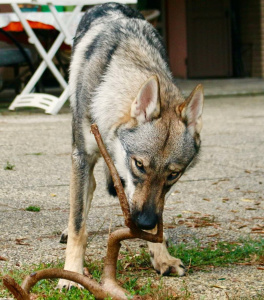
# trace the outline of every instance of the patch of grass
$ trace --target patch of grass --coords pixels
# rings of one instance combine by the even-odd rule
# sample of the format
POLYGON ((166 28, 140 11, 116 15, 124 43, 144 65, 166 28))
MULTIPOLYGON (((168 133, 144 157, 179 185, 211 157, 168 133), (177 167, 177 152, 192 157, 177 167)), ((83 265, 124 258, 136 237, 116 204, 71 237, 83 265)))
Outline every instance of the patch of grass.
MULTIPOLYGON (((61 300, 70 299, 68 300, 80 299, 95 300, 95 298, 89 291, 85 290, 80 290, 77 288, 72 288, 71 290, 67 291, 64 290, 62 291, 57 290, 56 287, 58 280, 56 279, 49 279, 45 280, 41 280, 35 285, 31 291, 31 293, 37 295, 36 300, 44 299, 51 300, 61 300)), ((63 262, 58 263, 52 263, 46 264, 42 263, 38 265, 32 266, 24 266, 19 269, 15 269, 11 271, 4 270, 0 272, 0 278, 7 274, 14 278, 20 285, 27 274, 28 275, 36 271, 47 268, 63 268, 63 262)), ((0 279, 0 297, 11 297, 11 294, 7 291, 3 285, 0 279)))
POLYGON ((30 206, 25 209, 27 211, 35 212, 39 212, 40 211, 40 207, 34 206, 30 206))
POLYGON ((183 262, 186 266, 194 267, 219 266, 226 266, 230 264, 241 263, 247 263, 252 261, 256 262, 263 259, 264 247, 264 238, 260 238, 256 240, 249 239, 245 240, 240 240, 237 242, 220 242, 208 244, 206 247, 202 246, 200 242, 196 240, 196 246, 192 247, 185 244, 180 244, 169 247, 169 251, 172 256, 180 257, 183 262))
POLYGON ((36 152, 38 153, 27 153, 24 155, 32 155, 37 156, 44 155, 44 153, 40 152, 36 152))
POLYGON ((14 170, 15 166, 16 165, 12 165, 9 161, 7 161, 5 167, 4 165, 4 170, 14 170))
MULTIPOLYGON (((122 259, 118 261, 117 274, 117 279, 121 285, 133 295, 151 295, 149 299, 169 300, 176 299, 171 296, 171 292, 162 288, 162 283, 158 285, 154 285, 150 279, 144 284, 139 284, 138 281, 139 277, 147 278, 145 273, 150 274, 148 273, 156 274, 154 270, 150 266, 150 261, 146 262, 148 255, 144 248, 139 255, 130 255, 132 254, 124 251, 121 255, 122 259)), ((55 289, 58 281, 57 279, 49 279, 47 280, 42 280, 35 285, 30 293, 37 295, 36 300, 44 299, 51 300, 60 300, 67 299, 74 300, 80 299, 95 300, 95 298, 88 290, 80 290, 77 288, 73 288, 69 291, 60 291, 55 289)), ((0 271, 0 278, 7 274, 11 276, 20 284, 21 284, 25 276, 39 270, 47 268, 63 268, 63 262, 58 263, 46 264, 42 263, 39 265, 31 267, 27 266, 21 267, 19 270, 15 269, 11 271, 0 271)), ((96 261, 91 263, 86 263, 86 266, 94 279, 100 281, 103 268, 103 261, 96 261)), ((11 296, 2 284, 0 279, 0 297, 9 297, 11 296)))
MULTIPOLYGON (((224 242, 213 243, 203 247, 200 241, 196 240, 196 246, 180 244, 169 247, 169 250, 172 255, 182 259, 186 266, 190 265, 194 269, 195 267, 218 266, 224 266, 236 263, 254 262, 255 263, 263 259, 264 247, 264 238, 256 240, 241 240, 232 243, 224 242)), ((161 279, 153 269, 150 264, 149 255, 145 249, 142 249, 140 254, 136 254, 130 249, 127 251, 120 251, 117 267, 117 279, 122 286, 132 295, 147 295, 146 299, 164 300, 181 299, 192 299, 192 296, 187 286, 183 284, 183 288, 179 291, 175 291, 174 287, 168 288, 163 286, 162 279, 156 285, 152 279, 161 279)), ((83 299, 93 300, 96 298, 85 290, 81 290, 74 288, 69 291, 61 291, 56 290, 57 280, 42 280, 32 289, 32 293, 37 295, 35 299, 59 300, 66 299, 74 300, 83 299)), ((21 267, 19 270, 15 269, 11 271, 0 271, 0 277, 9 274, 20 284, 25 276, 35 271, 47 268, 63 268, 63 262, 47 264, 42 263, 36 266, 30 266, 21 267)), ((94 279, 100 281, 103 268, 103 261, 87 262, 85 265, 94 279)), ((0 297, 11 297, 0 281, 0 297)))

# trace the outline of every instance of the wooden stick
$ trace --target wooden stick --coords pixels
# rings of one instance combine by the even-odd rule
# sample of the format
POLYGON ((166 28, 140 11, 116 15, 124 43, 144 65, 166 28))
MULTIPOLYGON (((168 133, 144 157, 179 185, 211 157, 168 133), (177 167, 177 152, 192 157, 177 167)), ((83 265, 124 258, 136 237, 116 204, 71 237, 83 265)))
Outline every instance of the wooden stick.
POLYGON ((96 281, 88 277, 78 273, 60 269, 53 268, 51 269, 46 269, 35 272, 27 276, 24 280, 21 286, 26 292, 29 292, 34 285, 39 281, 43 279, 56 278, 60 278, 67 279, 71 281, 73 281, 81 285, 92 293, 96 295, 96 294, 101 296, 99 297, 107 297, 107 295, 104 291, 101 285, 96 281))
POLYGON ((152 242, 162 242, 163 238, 163 225, 162 216, 159 217, 157 233, 154 235, 150 233, 143 231, 137 227, 131 219, 130 211, 129 206, 120 178, 111 158, 102 140, 100 133, 96 124, 91 124, 91 130, 94 135, 100 151, 108 167, 113 180, 114 186, 116 190, 125 219, 125 224, 129 229, 118 230, 110 234, 108 241, 107 253, 105 261, 102 279, 103 283, 106 283, 109 279, 116 278, 116 267, 118 255, 121 246, 120 241, 126 239, 140 238, 152 242))
POLYGON ((130 210, 126 195, 125 194, 121 181, 116 169, 108 152, 102 140, 101 134, 100 133, 96 124, 92 124, 91 126, 91 130, 94 135, 95 138, 99 149, 108 167, 112 177, 115 189, 116 189, 117 195, 119 199, 121 208, 123 212, 126 226, 130 227, 132 222, 130 215, 130 210))
MULTIPOLYGON (((13 278, 6 276, 3 279, 4 284, 15 297, 17 300, 30 300, 29 291, 39 280, 50 278, 61 278, 73 281, 83 286, 88 290, 95 295, 96 299, 103 299, 109 296, 116 300, 127 300, 128 292, 118 285, 116 281, 116 268, 118 255, 122 240, 138 238, 156 243, 157 242, 161 243, 163 239, 163 224, 162 215, 159 216, 156 235, 138 229, 131 218, 129 206, 120 178, 108 152, 107 151, 103 142, 97 126, 94 123, 91 128, 97 142, 100 152, 105 160, 111 174, 124 216, 127 228, 118 229, 109 235, 107 251, 102 278, 102 284, 100 284, 94 280, 78 273, 59 269, 49 269, 43 270, 33 273, 25 278, 21 287, 15 282, 13 278)), ((141 299, 141 296, 135 296, 131 299, 141 299)))
POLYGON ((163 227, 162 216, 159 217, 157 233, 154 235, 141 230, 135 225, 131 218, 129 205, 118 173, 108 152, 104 144, 100 133, 98 128, 96 124, 91 124, 91 130, 94 135, 100 151, 108 167, 113 180, 114 186, 116 190, 120 203, 121 208, 123 212, 125 219, 125 223, 135 235, 135 237, 150 241, 151 242, 162 242, 163 236, 163 227))
POLYGON ((6 287, 14 296, 17 300, 30 300, 30 296, 23 288, 19 286, 15 280, 11 277, 7 275, 3 277, 3 283, 6 287))

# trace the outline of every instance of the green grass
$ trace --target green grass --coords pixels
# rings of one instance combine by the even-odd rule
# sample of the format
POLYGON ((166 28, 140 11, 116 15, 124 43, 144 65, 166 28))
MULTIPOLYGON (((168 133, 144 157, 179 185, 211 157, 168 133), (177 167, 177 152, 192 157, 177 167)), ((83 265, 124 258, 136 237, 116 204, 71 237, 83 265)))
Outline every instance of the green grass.
POLYGON ((232 243, 228 242, 223 242, 211 243, 204 247, 199 241, 196 241, 196 246, 191 247, 185 244, 180 244, 169 247, 169 251, 172 256, 180 257, 183 262, 186 266, 190 266, 190 269, 200 267, 213 266, 215 267, 226 266, 230 264, 250 262, 253 258, 257 261, 261 259, 264 260, 264 238, 260 238, 256 240, 249 239, 245 240, 241 240, 232 243))
POLYGON ((15 166, 16 165, 12 165, 9 161, 7 161, 5 167, 4 165, 4 170, 14 170, 15 166))
MULTIPOLYGON (((170 253, 174 256, 180 257, 189 268, 189 272, 193 272, 196 268, 206 270, 208 266, 222 267, 231 265, 237 263, 251 262, 254 257, 254 263, 263 262, 264 244, 264 239, 260 238, 256 240, 248 239, 232 243, 224 242, 212 243, 205 247, 197 240, 195 246, 188 244, 180 244, 169 247, 170 253)), ((131 253, 131 251, 121 251, 119 260, 117 266, 117 279, 122 286, 132 295, 150 295, 150 299, 166 300, 179 299, 193 299, 187 287, 179 291, 173 291, 163 287, 162 280, 157 284, 153 283, 153 279, 160 279, 151 266, 149 259, 149 255, 144 248, 139 254, 131 253), (140 278, 146 279, 144 284, 140 283, 140 278)), ((39 296, 35 299, 52 299, 56 300, 65 299, 96 299, 87 291, 74 288, 69 291, 61 291, 56 290, 57 280, 42 280, 35 285, 31 292, 39 296)), ((20 284, 25 276, 35 271, 47 268, 63 268, 63 263, 42 264, 35 266, 26 266, 10 271, 5 270, 0 272, 0 277, 6 274, 10 275, 20 284)), ((95 280, 100 281, 103 268, 103 261, 96 261, 87 264, 86 266, 95 280)), ((6 297, 10 296, 0 281, 0 297, 6 297)))
POLYGON ((34 206, 30 206, 25 209, 27 211, 35 212, 39 212, 40 211, 40 207, 34 206))

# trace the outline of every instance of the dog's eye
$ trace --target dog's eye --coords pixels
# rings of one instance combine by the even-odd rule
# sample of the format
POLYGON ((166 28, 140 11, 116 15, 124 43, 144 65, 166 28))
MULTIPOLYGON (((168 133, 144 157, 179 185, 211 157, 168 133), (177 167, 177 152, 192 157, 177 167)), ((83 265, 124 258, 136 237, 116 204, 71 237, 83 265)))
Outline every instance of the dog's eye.
POLYGON ((141 161, 135 160, 135 164, 138 170, 143 173, 145 172, 143 164, 141 161))
POLYGON ((172 172, 168 177, 167 179, 170 181, 174 180, 179 176, 180 172, 172 172))

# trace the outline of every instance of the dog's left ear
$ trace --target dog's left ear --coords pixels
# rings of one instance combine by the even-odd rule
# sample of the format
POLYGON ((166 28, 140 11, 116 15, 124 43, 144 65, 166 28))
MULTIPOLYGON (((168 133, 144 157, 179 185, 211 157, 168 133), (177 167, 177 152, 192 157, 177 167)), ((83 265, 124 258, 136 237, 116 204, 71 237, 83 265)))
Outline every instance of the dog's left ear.
POLYGON ((181 104, 176 107, 176 112, 179 117, 185 122, 191 135, 194 136, 200 133, 202 128, 202 116, 204 97, 203 90, 203 86, 200 84, 195 87, 195 88, 191 93, 189 97, 181 104))
POLYGON ((136 98, 133 102, 131 106, 131 117, 136 119, 139 125, 140 124, 141 124, 152 120, 160 115, 160 104, 159 89, 159 85, 158 78, 155 76, 151 76, 142 86, 139 91, 136 98))

